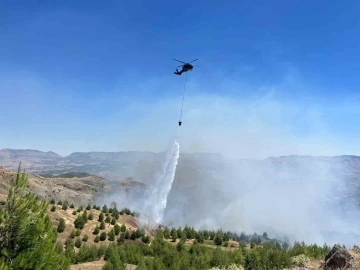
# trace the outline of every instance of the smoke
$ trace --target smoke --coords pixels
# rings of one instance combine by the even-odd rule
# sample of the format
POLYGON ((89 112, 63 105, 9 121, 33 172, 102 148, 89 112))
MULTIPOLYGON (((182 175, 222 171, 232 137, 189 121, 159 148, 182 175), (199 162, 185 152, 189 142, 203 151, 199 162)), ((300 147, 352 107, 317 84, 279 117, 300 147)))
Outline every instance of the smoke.
POLYGON ((101 204, 109 204, 113 202, 117 205, 121 205, 131 207, 131 209, 140 213, 142 217, 141 221, 142 225, 148 225, 153 226, 162 222, 164 211, 167 206, 168 196, 174 179, 180 152, 180 145, 175 139, 168 147, 168 148, 163 154, 163 160, 159 163, 155 163, 154 170, 150 181, 151 185, 147 186, 133 186, 133 183, 130 191, 125 191, 121 189, 105 196, 97 199, 97 202, 101 204))
POLYGON ((179 226, 190 225, 198 228, 215 229, 219 228, 236 232, 257 233, 267 232, 271 236, 292 241, 304 241, 308 243, 329 244, 341 243, 347 245, 352 245, 360 240, 360 231, 358 227, 359 217, 359 210, 354 203, 348 200, 349 191, 346 180, 342 174, 346 169, 345 165, 341 163, 341 158, 330 158, 289 156, 282 158, 272 158, 259 161, 232 161, 226 170, 222 170, 219 174, 225 176, 210 180, 203 184, 192 187, 192 191, 177 189, 172 190, 164 220, 169 224, 175 224, 179 226), (221 186, 214 187, 215 182, 221 182, 221 186))
MULTIPOLYGON (((354 154, 358 151, 352 137, 343 132, 337 131, 337 123, 331 121, 333 104, 317 103, 310 99, 298 100, 276 96, 273 92, 269 94, 255 94, 250 97, 231 97, 206 93, 188 94, 184 106, 183 124, 176 135, 182 147, 175 175, 161 223, 170 226, 182 226, 189 225, 198 228, 215 229, 219 228, 236 232, 257 233, 267 232, 269 236, 312 243, 327 244, 339 243, 351 245, 360 240, 358 227, 359 221, 357 167, 349 167, 349 162, 342 158, 323 158, 319 155, 330 156, 349 153, 354 154), (223 154, 224 158, 214 159, 206 155, 195 158, 185 153, 206 152, 223 154), (287 157, 270 158, 266 157, 291 155, 287 157)), ((140 103, 133 107, 143 115, 134 129, 127 129, 126 143, 133 149, 154 150, 155 145, 165 141, 173 135, 178 113, 174 108, 179 107, 179 100, 164 99, 147 107, 140 103), (148 134, 155 134, 149 138, 148 134)), ((122 200, 122 204, 144 212, 155 217, 155 210, 145 210, 144 205, 153 205, 155 195, 142 186, 135 186, 127 194, 118 193, 118 200, 122 200)), ((336 113, 338 118, 346 120, 349 115, 340 100, 336 113)), ((148 180, 150 190, 158 186, 148 180)), ((235 88, 228 91, 241 91, 235 88)), ((156 167, 157 173, 162 170, 156 167)))

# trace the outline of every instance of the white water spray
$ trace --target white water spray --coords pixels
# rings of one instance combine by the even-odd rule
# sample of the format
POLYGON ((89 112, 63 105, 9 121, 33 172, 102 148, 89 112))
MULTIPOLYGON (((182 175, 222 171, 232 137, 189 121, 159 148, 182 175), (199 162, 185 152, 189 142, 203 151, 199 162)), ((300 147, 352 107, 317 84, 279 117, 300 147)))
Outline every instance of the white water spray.
POLYGON ((167 205, 167 199, 174 179, 180 151, 180 145, 175 139, 174 142, 170 148, 166 151, 165 158, 160 170, 156 175, 154 181, 151 186, 149 191, 148 200, 148 204, 146 208, 148 209, 147 213, 149 213, 152 220, 158 224, 162 221, 164 211, 167 205))

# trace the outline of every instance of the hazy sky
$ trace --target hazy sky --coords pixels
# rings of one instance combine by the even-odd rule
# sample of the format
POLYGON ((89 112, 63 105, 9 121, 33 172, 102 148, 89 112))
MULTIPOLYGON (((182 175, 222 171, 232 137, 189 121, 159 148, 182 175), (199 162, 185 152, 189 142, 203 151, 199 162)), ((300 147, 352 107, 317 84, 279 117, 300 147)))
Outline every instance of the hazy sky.
POLYGON ((56 152, 63 155, 76 151, 163 150, 171 138, 177 137, 182 151, 217 151, 230 156, 259 158, 271 155, 302 154, 324 155, 343 154, 360 154, 359 135, 360 103, 360 56, 359 52, 360 32, 360 3, 356 1, 183 1, 179 2, 163 1, 37 1, 0 1, 0 148, 29 148, 56 152), (197 65, 201 66, 188 73, 182 127, 178 126, 184 77, 172 74, 177 65, 172 58, 188 61, 198 58, 197 65))

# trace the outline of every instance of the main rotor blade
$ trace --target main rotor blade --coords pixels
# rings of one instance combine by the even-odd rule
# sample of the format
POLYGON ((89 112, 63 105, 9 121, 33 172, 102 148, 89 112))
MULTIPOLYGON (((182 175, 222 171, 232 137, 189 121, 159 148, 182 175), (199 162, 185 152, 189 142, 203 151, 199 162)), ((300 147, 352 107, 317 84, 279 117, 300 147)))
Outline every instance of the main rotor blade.
POLYGON ((199 59, 196 59, 190 62, 188 63, 191 63, 198 60, 199 59))
POLYGON ((177 67, 181 67, 185 65, 180 65, 177 67))
POLYGON ((185 64, 185 62, 175 59, 172 60, 174 60, 185 64))
POLYGON ((202 66, 192 65, 195 67, 200 67, 202 66))

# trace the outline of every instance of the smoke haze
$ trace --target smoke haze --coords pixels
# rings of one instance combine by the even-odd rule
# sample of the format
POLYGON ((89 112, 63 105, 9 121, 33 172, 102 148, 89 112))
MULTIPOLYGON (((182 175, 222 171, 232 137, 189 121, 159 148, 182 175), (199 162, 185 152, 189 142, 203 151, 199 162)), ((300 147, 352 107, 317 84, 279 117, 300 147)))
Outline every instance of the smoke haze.
MULTIPOLYGON (((215 229, 219 228, 236 232, 257 233, 267 232, 273 236, 312 243, 339 243, 351 245, 360 239, 357 227, 359 211, 354 201, 346 200, 351 188, 346 177, 347 168, 341 160, 291 156, 285 159, 271 159, 259 160, 270 156, 297 155, 332 156, 351 152, 352 141, 341 141, 339 133, 332 133, 331 122, 327 121, 322 108, 275 97, 274 91, 268 91, 266 94, 240 99, 214 95, 191 94, 186 97, 184 105, 183 124, 180 128, 166 128, 176 125, 176 113, 172 113, 179 103, 174 100, 164 100, 151 108, 151 113, 146 113, 139 123, 146 128, 147 134, 158 134, 156 138, 149 136, 145 149, 150 150, 161 138, 165 143, 171 138, 177 138, 183 150, 180 154, 180 161, 185 152, 212 152, 224 154, 226 166, 204 168, 208 172, 204 175, 201 169, 206 160, 197 159, 187 160, 194 170, 187 172, 193 175, 180 174, 178 166, 162 223, 173 227, 189 225, 198 228, 215 229), (213 177, 207 177, 213 169, 213 177)), ((143 194, 140 188, 134 188, 133 193, 118 196, 123 202, 140 211, 143 204, 153 204, 153 200, 147 197, 132 194, 143 194)), ((135 135, 127 143, 138 140, 144 142, 142 137, 135 135)), ((136 134, 132 130, 128 130, 132 134, 136 134)))

